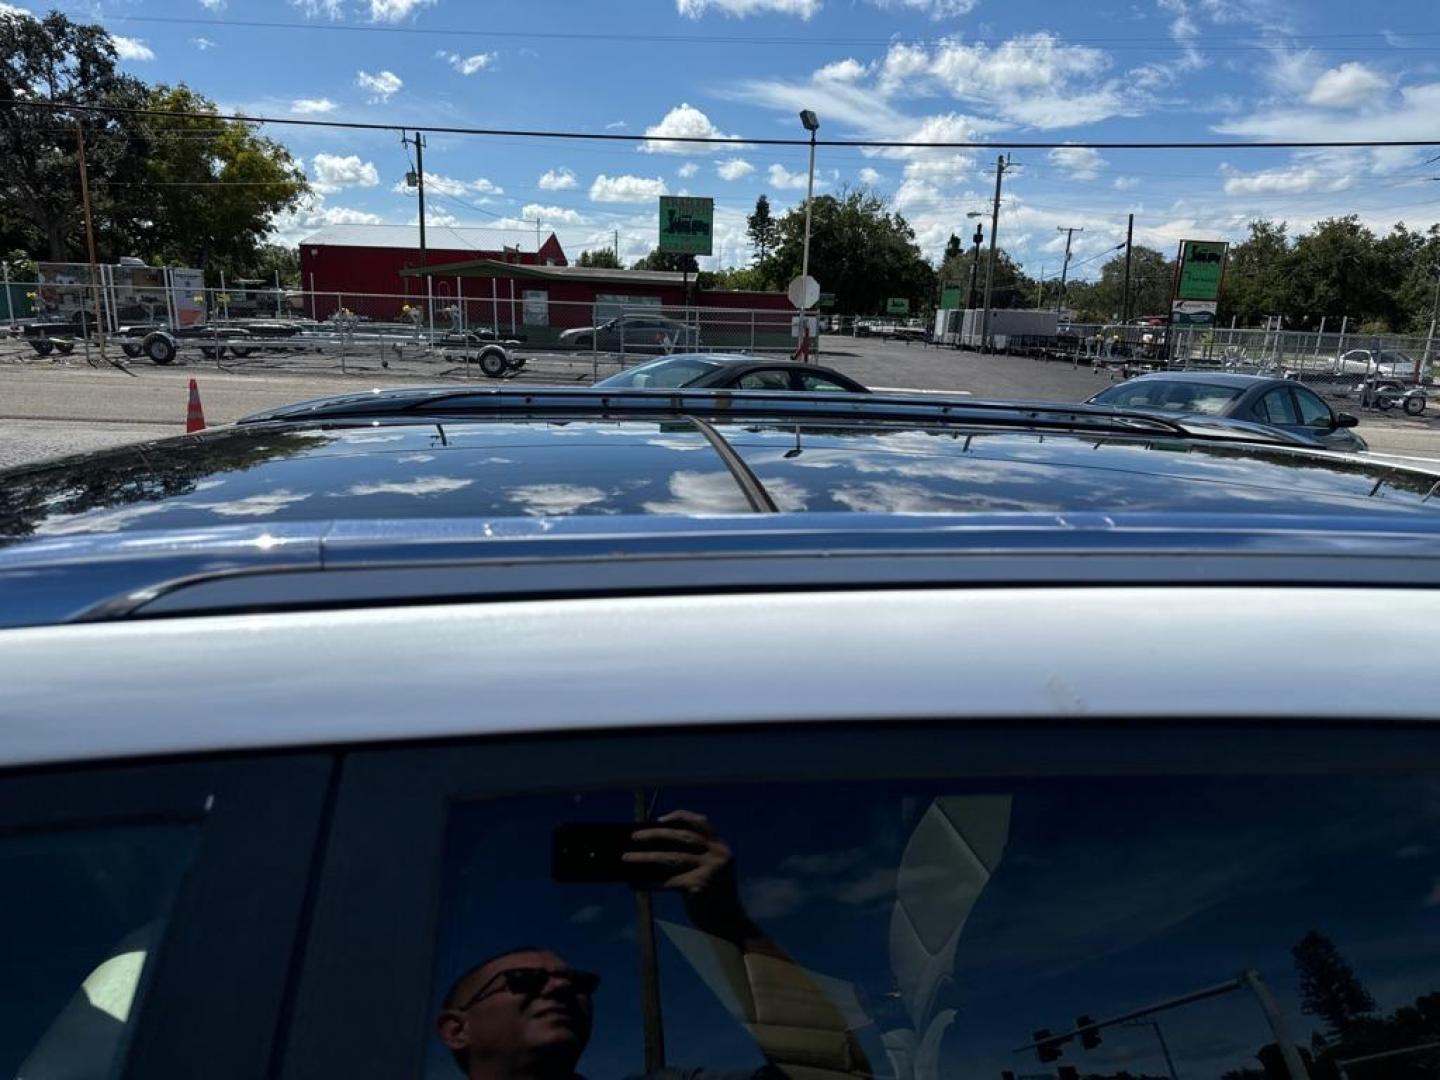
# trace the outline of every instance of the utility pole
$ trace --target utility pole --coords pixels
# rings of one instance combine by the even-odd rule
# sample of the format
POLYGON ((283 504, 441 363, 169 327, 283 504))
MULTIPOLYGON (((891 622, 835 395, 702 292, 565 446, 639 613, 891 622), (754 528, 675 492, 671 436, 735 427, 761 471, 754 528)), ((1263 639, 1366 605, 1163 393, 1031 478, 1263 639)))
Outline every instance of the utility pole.
POLYGON ((1440 322, 1440 263, 1434 267, 1436 275, 1436 287, 1434 300, 1432 306, 1432 316, 1427 337, 1423 363, 1417 369, 1415 373, 1417 386, 1419 384, 1421 373, 1421 368, 1428 367, 1431 361, 1432 350, 1437 330, 1437 322, 1440 322))
POLYGON ((614 232, 613 253, 617 264, 619 263, 618 244, 618 228, 614 232))
MULTIPOLYGON (((428 258, 426 237, 425 178, 423 159, 423 151, 425 144, 423 133, 417 129, 413 143, 416 153, 415 185, 417 189, 420 260, 422 269, 428 266, 428 258)), ((434 328, 433 281, 427 272, 425 276, 426 285, 427 315, 432 341, 434 328)), ((402 145, 412 145, 411 141, 402 134, 402 145)))
POLYGON ((1068 274, 1068 266, 1071 259, 1071 249, 1074 233, 1084 231, 1084 227, 1057 227, 1057 231, 1065 232, 1067 237, 1058 294, 1056 311, 1058 316, 1064 305, 1068 274))
POLYGON ((975 307, 975 298, 978 274, 978 263, 981 245, 984 239, 983 230, 983 223, 977 222, 974 234, 972 238, 973 246, 969 282, 968 287, 966 308, 972 311, 975 307))
POLYGON ((998 227, 998 219, 1004 173, 1009 164, 1006 156, 1002 155, 997 158, 995 192, 992 213, 992 225, 985 283, 984 298, 984 310, 981 329, 981 349, 988 348, 990 340, 990 327, 998 227))
POLYGON ((92 217, 84 136, 82 123, 77 119, 75 123, 77 137, 78 159, 89 261, 89 270, 100 357, 102 361, 107 362, 105 333, 101 311, 100 284, 92 217))
POLYGON ((1134 214, 1130 213, 1128 218, 1127 235, 1125 246, 1125 266, 1122 302, 1122 325, 1129 322, 1131 309, 1131 270, 1132 262, 1134 214))

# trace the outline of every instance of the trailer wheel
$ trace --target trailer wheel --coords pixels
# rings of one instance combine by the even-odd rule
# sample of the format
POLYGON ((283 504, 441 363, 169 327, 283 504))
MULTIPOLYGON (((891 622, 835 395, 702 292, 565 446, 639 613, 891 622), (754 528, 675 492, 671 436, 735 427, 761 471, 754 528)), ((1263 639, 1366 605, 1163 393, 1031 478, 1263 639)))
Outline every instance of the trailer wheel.
POLYGON ((145 353, 154 364, 163 366, 171 364, 175 359, 177 352, 177 348, 174 340, 164 333, 155 332, 151 334, 144 340, 143 347, 145 353))
POLYGON ((141 346, 133 343, 122 343, 120 347, 125 356, 132 359, 140 357, 143 351, 141 346))
POLYGON ((1427 405, 1427 399, 1425 395, 1415 394, 1405 398, 1403 407, 1406 414, 1412 416, 1418 416, 1423 413, 1427 405))
POLYGON ((54 344, 57 351, 63 355, 68 355, 74 352, 74 343, 69 341, 56 341, 54 344))
POLYGON ((479 365, 483 373, 489 378, 500 378, 506 373, 508 366, 506 355, 503 350, 495 349, 483 351, 479 358, 479 365))
POLYGON ((225 346, 202 346, 200 351, 205 358, 215 360, 221 359, 225 354, 225 346))
POLYGON ((41 339, 31 341, 31 344, 36 353, 42 357, 50 355, 53 350, 53 344, 50 340, 41 339))
POLYGON ((231 352, 234 357, 242 359, 249 357, 254 351, 252 347, 231 347, 231 352))

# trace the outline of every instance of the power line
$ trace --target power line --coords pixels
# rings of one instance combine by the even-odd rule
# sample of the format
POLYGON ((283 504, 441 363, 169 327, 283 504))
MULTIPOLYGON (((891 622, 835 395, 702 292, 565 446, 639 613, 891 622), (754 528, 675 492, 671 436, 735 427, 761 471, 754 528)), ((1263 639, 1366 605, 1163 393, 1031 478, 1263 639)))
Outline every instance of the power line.
MULTIPOLYGON (((108 14, 110 20, 165 25, 187 25, 247 29, 476 38, 507 40, 539 40, 680 45, 739 45, 819 47, 886 47, 896 44, 920 45, 945 43, 946 38, 917 39, 794 36, 778 35, 665 34, 565 31, 511 31, 465 28, 353 24, 340 22, 296 22, 198 17, 108 14)), ((1318 46, 1331 40, 1350 51, 1436 51, 1440 45, 1398 45, 1382 33, 1284 35, 1286 43, 1310 42, 1318 46), (1361 41, 1381 41, 1385 44, 1361 45, 1361 41)), ((1196 47, 1196 43, 1181 43, 1168 36, 1142 36, 1126 38, 1102 37, 1056 39, 1058 45, 1101 46, 1111 51, 1184 52, 1196 47)), ((1270 51, 1271 47, 1242 36, 1207 38, 1200 46, 1209 51, 1270 51)), ((1007 43, 1005 38, 983 37, 970 40, 966 45, 990 48, 1007 43)), ((1397 35, 1415 38, 1440 38, 1436 31, 1415 31, 1397 35)), ((72 10, 89 11, 76 6, 72 10)))
MULTIPOLYGON (((830 147, 860 147, 906 149, 1052 149, 1066 147, 1102 150, 1271 149, 1305 149, 1391 147, 1433 147, 1440 144, 1440 139, 1372 140, 1338 140, 1238 141, 1210 140, 1157 142, 1043 141, 1006 141, 1000 142, 872 140, 821 140, 816 145, 830 147)), ((327 120, 308 120, 233 114, 222 119, 243 123, 288 125, 303 127, 394 132, 412 128, 431 134, 443 134, 573 141, 651 142, 667 145, 795 146, 809 147, 809 139, 718 136, 673 138, 642 135, 546 130, 503 129, 327 120)), ((215 118, 215 114, 46 102, 13 99, 0 101, 0 106, 177 118, 215 118)))

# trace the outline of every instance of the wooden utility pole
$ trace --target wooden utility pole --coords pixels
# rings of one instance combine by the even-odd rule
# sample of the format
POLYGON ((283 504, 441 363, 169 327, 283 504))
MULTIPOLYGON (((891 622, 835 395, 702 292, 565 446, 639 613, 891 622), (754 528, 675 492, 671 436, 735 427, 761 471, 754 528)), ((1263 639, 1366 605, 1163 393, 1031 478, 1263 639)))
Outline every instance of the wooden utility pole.
POLYGON ((1134 214, 1130 213, 1128 219, 1127 231, 1124 280, 1122 303, 1122 313, 1121 322, 1126 325, 1129 321, 1131 310, 1131 270, 1132 262, 1134 214))
POLYGON ((88 182, 85 142, 82 123, 77 119, 75 125, 77 137, 78 159, 87 242, 91 288, 100 356, 102 361, 108 362, 101 304, 99 276, 88 182))
POLYGON ((1057 227, 1057 231, 1066 232, 1067 237, 1057 300, 1057 315, 1061 312, 1064 305, 1068 275, 1068 267, 1071 260, 1071 249, 1074 232, 1084 232, 1084 227, 1057 227))
POLYGON ((993 285, 997 244, 998 224, 1003 178, 1004 173, 1008 165, 1007 157, 1003 155, 997 158, 995 192, 992 213, 992 224, 984 290, 984 308, 980 334, 982 350, 989 347, 993 285))

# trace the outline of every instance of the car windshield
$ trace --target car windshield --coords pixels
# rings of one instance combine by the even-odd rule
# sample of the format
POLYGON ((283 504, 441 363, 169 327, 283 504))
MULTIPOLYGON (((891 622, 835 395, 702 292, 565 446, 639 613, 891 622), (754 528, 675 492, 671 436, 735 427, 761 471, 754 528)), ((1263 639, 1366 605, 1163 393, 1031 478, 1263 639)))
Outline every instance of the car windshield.
POLYGON ((719 363, 690 356, 666 358, 639 365, 603 380, 596 385, 609 388, 677 388, 686 386, 721 367, 719 363))
POLYGON ((1207 383, 1157 379, 1143 380, 1106 389, 1091 399, 1092 403, 1127 408, 1139 408, 1186 414, 1219 415, 1244 392, 1243 388, 1222 386, 1207 383))

